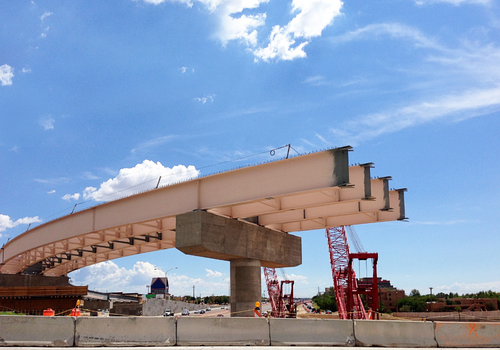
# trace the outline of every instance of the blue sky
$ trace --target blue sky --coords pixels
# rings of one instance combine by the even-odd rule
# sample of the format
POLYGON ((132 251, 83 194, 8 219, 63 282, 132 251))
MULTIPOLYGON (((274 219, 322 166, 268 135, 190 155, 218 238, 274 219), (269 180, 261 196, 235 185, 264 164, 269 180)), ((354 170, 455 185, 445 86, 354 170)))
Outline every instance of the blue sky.
MULTIPOLYGON (((299 154, 334 146, 352 145, 351 163, 375 162, 374 176, 392 176, 391 188, 407 187, 406 205, 409 222, 380 223, 355 227, 366 250, 379 253, 379 275, 390 280, 397 289, 461 293, 492 289, 500 292, 499 192, 500 70, 500 5, 494 0, 382 0, 378 1, 298 0, 122 0, 102 2, 66 1, 3 1, 0 5, 0 245, 36 225, 70 213, 76 203, 78 210, 155 186, 159 175, 176 173, 175 166, 190 167, 190 174, 200 175, 283 157, 283 148, 272 158, 267 151, 289 143, 299 154)), ((93 289, 145 292, 152 277, 177 266, 169 274, 172 294, 191 294, 195 284, 196 295, 229 294, 229 263, 189 256, 172 249, 98 264, 69 274, 75 284, 87 284, 93 289)), ((284 271, 296 280, 295 295, 310 296, 332 285, 325 231, 300 232, 303 242, 303 265, 284 271)), ((357 266, 359 276, 370 274, 363 262, 357 266)))

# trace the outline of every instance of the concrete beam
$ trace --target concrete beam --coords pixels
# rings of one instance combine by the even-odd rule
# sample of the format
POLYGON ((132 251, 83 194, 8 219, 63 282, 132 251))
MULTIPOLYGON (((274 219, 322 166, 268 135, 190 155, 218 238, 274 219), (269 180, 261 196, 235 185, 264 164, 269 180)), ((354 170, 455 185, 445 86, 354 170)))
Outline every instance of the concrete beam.
POLYGON ((229 261, 240 259, 250 259, 260 261, 261 265, 267 267, 290 267, 300 265, 302 261, 301 250, 301 238, 283 232, 270 229, 245 221, 227 218, 203 211, 195 211, 177 216, 176 227, 176 248, 187 254, 229 261))

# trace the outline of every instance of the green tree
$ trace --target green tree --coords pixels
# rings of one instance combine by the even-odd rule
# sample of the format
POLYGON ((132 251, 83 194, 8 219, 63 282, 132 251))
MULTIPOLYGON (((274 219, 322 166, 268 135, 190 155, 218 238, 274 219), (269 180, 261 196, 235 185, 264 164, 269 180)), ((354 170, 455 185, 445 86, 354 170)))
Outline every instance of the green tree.
POLYGON ((312 298, 312 300, 320 309, 325 310, 337 311, 338 310, 335 297, 327 294, 327 293, 321 295, 317 295, 312 298))
POLYGON ((418 291, 420 290, 414 289, 410 292, 410 295, 408 296, 413 297, 420 297, 420 292, 418 291))

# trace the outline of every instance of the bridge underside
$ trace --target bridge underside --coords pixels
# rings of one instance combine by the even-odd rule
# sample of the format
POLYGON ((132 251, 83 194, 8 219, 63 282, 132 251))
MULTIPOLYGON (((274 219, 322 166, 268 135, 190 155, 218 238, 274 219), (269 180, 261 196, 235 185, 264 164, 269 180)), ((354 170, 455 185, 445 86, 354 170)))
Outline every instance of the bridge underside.
POLYGON ((403 189, 389 191, 389 177, 371 179, 370 175, 371 163, 349 166, 348 158, 349 146, 245 168, 238 169, 160 188, 96 206, 49 222, 34 228, 8 242, 0 251, 0 272, 11 274, 32 270, 51 276, 65 275, 74 270, 97 263, 122 257, 163 249, 174 248, 176 244, 176 216, 198 210, 229 218, 248 221, 272 230, 286 233, 310 230, 342 225, 352 225, 405 219, 403 189))

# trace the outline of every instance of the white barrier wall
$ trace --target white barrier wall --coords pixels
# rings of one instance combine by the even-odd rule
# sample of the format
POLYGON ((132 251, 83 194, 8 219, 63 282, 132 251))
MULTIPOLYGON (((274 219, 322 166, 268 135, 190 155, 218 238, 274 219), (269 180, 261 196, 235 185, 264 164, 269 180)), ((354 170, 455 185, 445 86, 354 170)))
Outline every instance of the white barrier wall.
POLYGON ((355 342, 353 331, 353 320, 336 320, 314 319, 270 319, 270 331, 271 345, 282 346, 354 346, 355 342))
POLYGON ((356 341, 356 346, 370 346, 393 347, 438 347, 434 337, 434 327, 432 322, 397 321, 354 320, 354 333, 356 341))
POLYGON ((39 346, 62 347, 74 346, 74 318, 70 317, 25 316, 0 316, 0 346, 39 346))
POLYGON ((439 322, 435 322, 435 335, 437 343, 439 347, 500 347, 500 323, 472 323, 439 322))
POLYGON ((270 346, 370 346, 393 347, 467 347, 472 348, 495 347, 500 348, 500 323, 382 321, 299 319, 231 318, 205 317, 82 317, 0 316, 0 346, 60 347, 145 346, 153 346, 160 347, 178 345, 213 346, 270 346))
POLYGON ((76 320, 75 335, 75 345, 82 347, 113 346, 174 346, 176 343, 176 331, 175 318, 171 317, 78 317, 76 320))
POLYGON ((254 346, 266 346, 270 345, 269 327, 268 320, 264 318, 243 318, 233 317, 229 318, 219 317, 181 317, 177 319, 177 346, 199 345, 214 346, 226 346, 230 345, 243 346, 249 345, 254 346))

